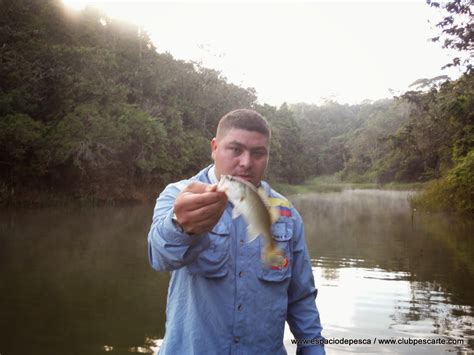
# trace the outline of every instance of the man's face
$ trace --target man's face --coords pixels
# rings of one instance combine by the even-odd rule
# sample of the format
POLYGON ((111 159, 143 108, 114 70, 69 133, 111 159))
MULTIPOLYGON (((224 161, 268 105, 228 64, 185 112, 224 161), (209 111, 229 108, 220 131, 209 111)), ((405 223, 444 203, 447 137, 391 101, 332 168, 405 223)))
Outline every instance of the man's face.
POLYGON ((241 129, 232 128, 225 133, 218 141, 215 137, 211 142, 212 155, 215 165, 216 176, 219 180, 221 175, 230 175, 237 176, 250 182, 256 186, 259 185, 268 163, 269 153, 269 143, 268 138, 258 132, 241 129))

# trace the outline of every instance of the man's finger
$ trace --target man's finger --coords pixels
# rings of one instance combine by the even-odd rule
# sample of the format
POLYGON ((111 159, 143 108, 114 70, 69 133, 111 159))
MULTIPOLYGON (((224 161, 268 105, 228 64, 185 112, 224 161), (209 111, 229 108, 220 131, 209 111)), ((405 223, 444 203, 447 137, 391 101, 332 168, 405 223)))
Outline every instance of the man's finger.
POLYGON ((213 204, 217 202, 222 202, 223 200, 227 201, 227 197, 225 193, 215 191, 217 192, 206 192, 197 194, 191 193, 186 193, 182 195, 183 209, 187 211, 192 211, 200 208, 205 206, 213 204))
POLYGON ((203 183, 198 181, 193 181, 187 185, 182 191, 183 192, 200 193, 208 191, 208 188, 213 185, 203 183))
POLYGON ((200 223, 204 221, 209 220, 214 222, 214 225, 218 221, 225 209, 226 205, 227 204, 220 200, 214 203, 197 209, 192 211, 187 211, 187 217, 196 223, 200 223))
POLYGON ((217 217, 204 220, 193 224, 191 229, 190 232, 194 234, 198 234, 210 232, 219 220, 219 216, 217 216, 217 217))
POLYGON ((211 184, 213 185, 209 185, 206 187, 206 191, 210 192, 214 192, 217 191, 217 184, 211 184))

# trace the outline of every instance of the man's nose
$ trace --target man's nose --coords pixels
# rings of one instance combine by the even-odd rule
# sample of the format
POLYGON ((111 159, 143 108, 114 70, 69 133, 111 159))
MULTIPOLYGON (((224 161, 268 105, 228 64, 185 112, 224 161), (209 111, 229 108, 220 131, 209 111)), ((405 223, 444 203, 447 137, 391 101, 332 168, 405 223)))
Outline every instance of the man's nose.
POLYGON ((240 166, 246 168, 250 167, 252 163, 251 155, 249 151, 245 151, 241 154, 240 159, 240 166))

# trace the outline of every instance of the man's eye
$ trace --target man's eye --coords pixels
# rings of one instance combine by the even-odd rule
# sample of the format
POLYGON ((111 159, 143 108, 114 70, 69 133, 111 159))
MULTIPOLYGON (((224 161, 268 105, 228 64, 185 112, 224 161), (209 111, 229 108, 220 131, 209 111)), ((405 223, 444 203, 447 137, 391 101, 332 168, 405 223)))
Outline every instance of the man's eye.
POLYGON ((255 157, 253 158, 258 158, 256 159, 264 157, 266 154, 266 152, 264 151, 256 151, 251 154, 255 157))

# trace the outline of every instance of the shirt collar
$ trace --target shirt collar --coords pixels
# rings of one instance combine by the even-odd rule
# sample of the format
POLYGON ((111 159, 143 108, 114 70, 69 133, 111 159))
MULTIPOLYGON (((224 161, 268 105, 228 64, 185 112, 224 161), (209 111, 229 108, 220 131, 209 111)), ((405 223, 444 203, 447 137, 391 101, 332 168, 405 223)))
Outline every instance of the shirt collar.
POLYGON ((215 171, 215 165, 212 165, 210 169, 208 171, 208 178, 211 184, 215 184, 218 183, 217 176, 216 178, 215 171))

